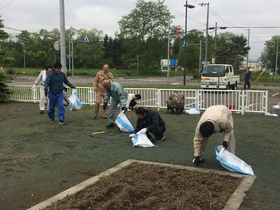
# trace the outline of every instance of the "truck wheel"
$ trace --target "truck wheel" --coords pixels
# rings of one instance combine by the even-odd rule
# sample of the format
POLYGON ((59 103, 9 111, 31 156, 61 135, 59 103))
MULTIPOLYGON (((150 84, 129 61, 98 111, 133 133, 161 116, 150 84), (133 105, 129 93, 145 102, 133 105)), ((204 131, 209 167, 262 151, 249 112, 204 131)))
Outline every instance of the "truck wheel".
POLYGON ((229 82, 226 87, 226 90, 230 90, 230 86, 231 87, 229 82))
POLYGON ((234 83, 236 84, 231 85, 232 90, 236 90, 237 88, 237 82, 234 83))
POLYGON ((234 85, 232 85, 232 90, 237 90, 237 83, 236 81, 234 85))

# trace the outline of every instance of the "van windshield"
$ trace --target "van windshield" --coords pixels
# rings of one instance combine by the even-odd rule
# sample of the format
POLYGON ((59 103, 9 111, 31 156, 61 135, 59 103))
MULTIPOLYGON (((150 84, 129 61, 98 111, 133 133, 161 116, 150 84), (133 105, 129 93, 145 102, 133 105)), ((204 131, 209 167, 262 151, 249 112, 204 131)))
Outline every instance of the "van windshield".
POLYGON ((221 65, 217 65, 213 66, 205 66, 205 67, 202 73, 202 76, 206 76, 210 77, 225 76, 225 66, 221 65))

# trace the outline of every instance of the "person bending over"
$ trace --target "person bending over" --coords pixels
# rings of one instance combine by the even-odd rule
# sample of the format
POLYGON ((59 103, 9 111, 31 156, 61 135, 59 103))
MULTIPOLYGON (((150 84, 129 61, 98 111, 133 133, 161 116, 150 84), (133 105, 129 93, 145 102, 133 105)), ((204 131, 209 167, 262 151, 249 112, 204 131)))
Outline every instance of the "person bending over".
POLYGON ((145 132, 147 136, 150 140, 152 138, 150 133, 151 133, 155 136, 156 140, 156 142, 162 142, 165 138, 164 133, 166 130, 165 124, 164 120, 160 117, 159 113, 153 110, 149 110, 144 108, 145 107, 138 107, 135 111, 138 117, 137 122, 136 128, 134 132, 144 134, 145 132))

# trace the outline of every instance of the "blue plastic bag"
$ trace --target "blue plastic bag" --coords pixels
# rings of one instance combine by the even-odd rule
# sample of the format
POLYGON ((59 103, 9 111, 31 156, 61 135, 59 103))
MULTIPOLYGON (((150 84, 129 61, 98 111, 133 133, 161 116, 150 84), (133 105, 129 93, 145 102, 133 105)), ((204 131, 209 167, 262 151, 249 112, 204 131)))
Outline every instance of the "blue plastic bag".
POLYGON ((69 106, 68 104, 68 109, 71 111, 75 111, 80 109, 84 106, 82 104, 77 97, 77 91, 75 88, 73 91, 72 89, 72 94, 68 99, 70 102, 69 106))
POLYGON ((215 146, 216 158, 220 163, 223 167, 230 171, 234 172, 241 173, 249 175, 254 176, 254 173, 250 165, 249 165, 239 158, 224 148, 223 147, 222 145, 216 147, 215 146))
POLYGON ((117 117, 115 121, 115 122, 120 129, 121 131, 126 132, 133 132, 134 130, 133 126, 132 125, 124 113, 124 111, 121 111, 117 117))

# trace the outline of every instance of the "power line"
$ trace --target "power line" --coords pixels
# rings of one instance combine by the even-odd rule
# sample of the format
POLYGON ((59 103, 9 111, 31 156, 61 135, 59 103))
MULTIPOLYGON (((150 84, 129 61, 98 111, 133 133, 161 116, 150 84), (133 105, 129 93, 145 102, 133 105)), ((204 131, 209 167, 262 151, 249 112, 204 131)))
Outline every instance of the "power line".
POLYGON ((7 29, 8 29, 22 32, 23 30, 16 29, 8 27, 3 27, 7 29))
POLYGON ((1 11, 3 9, 15 1, 16 0, 13 0, 1 8, 0 9, 1 11))

